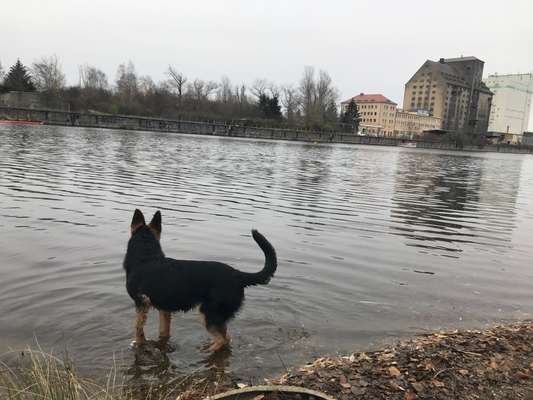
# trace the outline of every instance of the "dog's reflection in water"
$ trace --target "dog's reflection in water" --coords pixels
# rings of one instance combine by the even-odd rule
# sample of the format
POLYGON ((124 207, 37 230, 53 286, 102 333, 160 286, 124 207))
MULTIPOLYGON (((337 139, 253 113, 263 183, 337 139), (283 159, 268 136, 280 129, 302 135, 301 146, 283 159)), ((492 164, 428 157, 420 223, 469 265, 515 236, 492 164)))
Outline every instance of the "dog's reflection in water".
POLYGON ((210 354, 202 361, 199 369, 183 371, 170 360, 169 354, 179 350, 177 345, 167 339, 161 339, 157 341, 148 340, 140 347, 133 349, 134 355, 133 365, 126 371, 127 379, 125 390, 128 399, 146 399, 155 400, 167 398, 189 391, 196 391, 207 394, 212 393, 222 386, 231 385, 235 380, 226 372, 230 364, 231 350, 230 346, 210 354))

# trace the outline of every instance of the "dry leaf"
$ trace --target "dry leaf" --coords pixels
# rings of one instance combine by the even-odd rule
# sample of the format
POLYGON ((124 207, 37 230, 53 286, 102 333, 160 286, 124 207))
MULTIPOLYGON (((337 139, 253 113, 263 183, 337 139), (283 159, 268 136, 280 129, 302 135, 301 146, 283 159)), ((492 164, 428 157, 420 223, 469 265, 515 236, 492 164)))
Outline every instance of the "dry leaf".
POLYGON ((440 388, 445 386, 446 385, 442 382, 434 379, 434 380, 431 381, 432 383, 435 387, 439 387, 440 388))
POLYGON ((458 371, 460 374, 465 376, 468 375, 469 371, 465 369, 459 369, 458 371))
POLYGON ((411 385, 415 390, 418 393, 422 392, 424 389, 424 385, 422 383, 416 382, 412 382, 411 385))
POLYGON ((345 389, 349 389, 353 386, 349 383, 340 383, 341 386, 345 389))
POLYGON ((390 366, 388 370, 391 377, 397 377, 401 375, 401 373, 399 369, 393 366, 391 368, 390 366))
POLYGON ((406 390, 395 382, 391 380, 389 383, 392 388, 398 391, 404 391, 406 390))
POLYGON ((366 391, 367 390, 363 388, 359 388, 353 387, 351 389, 351 393, 358 396, 363 395, 366 391))
POLYGON ((416 400, 418 397, 415 393, 411 391, 407 391, 404 396, 404 400, 416 400))
POLYGON ((247 387, 249 385, 242 383, 237 383, 237 387, 240 389, 247 387))
POLYGON ((522 371, 518 371, 516 374, 517 377, 521 379, 527 379, 529 378, 529 374, 527 373, 522 371))
POLYGON ((427 360, 426 360, 424 364, 424 369, 427 370, 433 370, 435 369, 434 365, 431 361, 427 360))

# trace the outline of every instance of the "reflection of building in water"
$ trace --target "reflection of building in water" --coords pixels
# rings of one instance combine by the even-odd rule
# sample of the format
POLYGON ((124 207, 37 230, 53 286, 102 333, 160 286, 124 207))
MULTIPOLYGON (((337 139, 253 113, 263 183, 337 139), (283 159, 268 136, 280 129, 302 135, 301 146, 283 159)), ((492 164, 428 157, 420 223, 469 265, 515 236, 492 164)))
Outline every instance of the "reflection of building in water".
POLYGON ((323 220, 328 216, 323 207, 329 202, 327 198, 330 173, 330 160, 333 150, 332 146, 316 146, 307 144, 298 147, 285 164, 286 171, 289 178, 283 185, 280 195, 281 202, 278 211, 288 214, 291 221, 290 226, 302 228, 309 231, 319 231, 323 220))
POLYGON ((515 203, 519 186, 521 159, 508 159, 499 161, 492 158, 470 157, 422 153, 404 153, 399 156, 393 202, 397 205, 391 210, 393 222, 399 222, 394 227, 395 233, 410 239, 407 245, 440 251, 439 254, 456 255, 465 250, 471 243, 491 247, 506 247, 511 239, 511 234, 515 226, 515 203))
POLYGON ((480 200, 479 209, 480 218, 489 226, 492 233, 497 233, 502 240, 505 235, 505 242, 510 241, 513 232, 516 228, 516 203, 520 188, 520 181, 522 169, 523 157, 513 157, 499 160, 495 160, 491 158, 482 158, 482 169, 483 173, 481 178, 479 196, 480 200))

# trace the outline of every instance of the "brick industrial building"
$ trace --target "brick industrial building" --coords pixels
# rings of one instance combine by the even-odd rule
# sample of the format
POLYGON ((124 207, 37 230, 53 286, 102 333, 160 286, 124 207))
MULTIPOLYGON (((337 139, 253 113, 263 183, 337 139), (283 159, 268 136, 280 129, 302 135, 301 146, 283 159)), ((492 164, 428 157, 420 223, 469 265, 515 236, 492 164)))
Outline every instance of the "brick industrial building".
POLYGON ((477 135, 484 135, 487 131, 493 94, 482 80, 484 62, 474 57, 447 58, 441 58, 438 62, 427 60, 410 79, 405 86, 403 106, 404 110, 414 112, 422 112, 441 119, 442 123, 441 128, 447 131, 466 133, 477 135))

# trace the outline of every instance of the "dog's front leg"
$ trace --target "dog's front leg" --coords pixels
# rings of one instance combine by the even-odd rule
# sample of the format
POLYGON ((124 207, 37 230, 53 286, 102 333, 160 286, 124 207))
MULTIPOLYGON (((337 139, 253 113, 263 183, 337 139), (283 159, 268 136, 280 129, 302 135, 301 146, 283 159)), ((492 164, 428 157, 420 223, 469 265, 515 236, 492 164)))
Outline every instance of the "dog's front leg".
POLYGON ((159 310, 159 335, 160 339, 166 339, 170 337, 170 333, 171 313, 167 311, 165 311, 159 310))
POLYGON ((144 326, 146 322, 147 318, 148 310, 144 309, 138 309, 136 314, 135 329, 135 344, 138 346, 144 343, 145 341, 144 326))
POLYGON ((150 307, 150 302, 147 296, 142 295, 141 299, 141 303, 137 305, 136 309, 135 332, 135 345, 138 346, 142 345, 146 340, 144 332, 144 327, 146 323, 148 311, 150 307))

